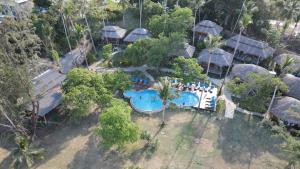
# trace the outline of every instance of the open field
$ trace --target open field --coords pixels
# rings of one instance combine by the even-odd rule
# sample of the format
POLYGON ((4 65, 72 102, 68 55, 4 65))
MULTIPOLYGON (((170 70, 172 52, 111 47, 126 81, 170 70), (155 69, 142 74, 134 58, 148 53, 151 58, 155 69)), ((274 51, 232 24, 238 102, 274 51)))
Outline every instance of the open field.
MULTIPOLYGON (((55 168, 62 169, 68 168, 77 169, 83 169, 87 168, 96 169, 120 169, 132 166, 138 166, 144 169, 158 169, 162 168, 177 169, 192 169, 207 168, 222 169, 226 168, 237 169, 249 168, 264 169, 284 168, 287 164, 277 147, 280 142, 280 140, 270 136, 269 132, 265 129, 257 125, 258 119, 251 119, 252 117, 236 114, 235 118, 231 120, 217 120, 215 116, 211 116, 207 114, 182 110, 178 111, 169 110, 166 114, 167 126, 159 131, 160 117, 160 113, 149 117, 134 113, 133 118, 140 126, 142 130, 147 130, 153 137, 159 141, 159 146, 157 151, 153 154, 145 150, 144 146, 146 142, 142 140, 119 149, 105 150, 99 143, 100 141, 93 133, 97 119, 97 115, 95 114, 89 117, 81 123, 76 125, 72 124, 68 124, 64 126, 60 126, 41 137, 40 144, 46 148, 47 152, 45 159, 38 163, 34 168, 43 169, 55 168)), ((5 168, 5 164, 3 158, 8 154, 6 150, 0 149, 0 167, 5 168)))

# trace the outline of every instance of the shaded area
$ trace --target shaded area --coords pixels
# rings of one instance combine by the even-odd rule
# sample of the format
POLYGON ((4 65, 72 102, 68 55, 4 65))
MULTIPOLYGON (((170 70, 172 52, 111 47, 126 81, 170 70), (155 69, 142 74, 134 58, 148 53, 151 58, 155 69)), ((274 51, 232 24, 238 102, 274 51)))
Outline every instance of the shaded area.
POLYGON ((245 165, 251 168, 252 160, 260 156, 265 153, 269 153, 278 157, 281 159, 285 157, 280 151, 278 145, 283 141, 271 135, 271 131, 259 125, 260 119, 256 117, 251 116, 247 116, 236 113, 235 118, 233 119, 227 119, 223 121, 220 121, 220 128, 218 142, 218 148, 222 149, 221 154, 224 160, 229 163, 245 165))

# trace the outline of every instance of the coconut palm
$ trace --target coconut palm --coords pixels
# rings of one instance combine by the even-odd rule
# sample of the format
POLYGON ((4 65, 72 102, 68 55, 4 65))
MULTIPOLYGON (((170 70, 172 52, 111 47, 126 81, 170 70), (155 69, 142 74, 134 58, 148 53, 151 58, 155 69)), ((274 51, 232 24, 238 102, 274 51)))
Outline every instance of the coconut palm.
POLYGON ((161 126, 163 127, 165 124, 165 111, 167 104, 167 102, 168 100, 176 97, 176 92, 172 91, 171 83, 170 82, 170 78, 168 77, 161 77, 159 81, 160 85, 159 90, 159 95, 163 102, 163 108, 162 117, 162 121, 161 126))
POLYGON ((123 22, 123 26, 125 26, 125 12, 126 8, 129 4, 129 1, 127 0, 119 0, 118 5, 122 7, 122 12, 123 16, 122 20, 123 22))
POLYGON ((206 72, 206 76, 207 76, 209 71, 210 65, 212 54, 212 53, 215 49, 220 47, 222 45, 221 40, 222 37, 220 36, 214 36, 210 34, 208 34, 208 36, 204 41, 206 47, 209 53, 209 59, 206 72))
MULTIPOLYGON (((282 77, 287 73, 289 72, 288 67, 289 67, 296 62, 295 61, 292 57, 287 56, 289 57, 286 57, 285 61, 280 65, 279 64, 280 69, 277 74, 276 76, 281 77, 282 77)), ((267 119, 271 118, 270 117, 270 111, 272 106, 275 99, 278 88, 278 86, 275 86, 274 92, 273 93, 272 98, 270 102, 269 106, 267 110, 267 112, 266 112, 264 117, 267 119)))
POLYGON ((16 145, 17 143, 17 148, 14 149, 13 152, 14 166, 15 164, 16 168, 26 167, 30 168, 34 163, 34 159, 42 159, 43 157, 43 155, 44 149, 39 149, 35 148, 31 145, 26 137, 20 135, 16 135, 15 140, 16 145))
POLYGON ((281 34, 281 39, 283 38, 286 30, 291 22, 292 22, 293 18, 297 17, 298 14, 299 16, 300 6, 300 1, 298 0, 284 0, 286 1, 282 1, 282 6, 283 10, 282 14, 285 19, 284 25, 281 34))
POLYGON ((291 33, 289 38, 291 38, 293 35, 300 21, 300 10, 299 12, 294 18, 294 20, 295 24, 293 29, 291 33))
MULTIPOLYGON (((194 28, 196 24, 196 19, 198 10, 199 10, 199 14, 201 9, 205 4, 206 3, 205 0, 196 0, 194 1, 193 1, 192 5, 194 8, 194 28)), ((194 46, 195 38, 195 31, 193 31, 193 44, 194 46)), ((200 19, 200 16, 199 17, 200 19)))
MULTIPOLYGON (((257 9, 253 4, 249 4, 251 5, 248 5, 250 9, 247 9, 247 7, 242 8, 244 9, 241 17, 240 20, 238 20, 240 27, 239 33, 236 45, 234 49, 233 56, 235 56, 240 42, 241 36, 243 32, 247 27, 249 25, 253 22, 252 18, 253 14, 257 9)), ((228 75, 231 68, 233 64, 233 61, 227 69, 224 80, 223 79, 219 92, 219 95, 225 83, 226 78, 228 75)))

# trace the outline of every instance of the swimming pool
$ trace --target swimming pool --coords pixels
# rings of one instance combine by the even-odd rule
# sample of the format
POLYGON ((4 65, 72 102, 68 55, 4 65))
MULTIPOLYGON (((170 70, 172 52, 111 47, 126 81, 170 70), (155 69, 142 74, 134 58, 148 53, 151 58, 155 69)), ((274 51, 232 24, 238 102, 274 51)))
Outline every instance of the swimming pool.
MULTIPOLYGON (((156 90, 150 89, 138 91, 132 90, 128 90, 123 93, 123 94, 126 98, 130 98, 130 102, 132 106, 136 111, 146 113, 153 113, 158 112, 163 110, 163 103, 159 96, 159 92, 156 90)), ((199 100, 196 94, 189 92, 181 92, 178 97, 172 100, 168 101, 168 103, 173 103, 177 105, 178 106, 196 106, 199 104, 199 100)))

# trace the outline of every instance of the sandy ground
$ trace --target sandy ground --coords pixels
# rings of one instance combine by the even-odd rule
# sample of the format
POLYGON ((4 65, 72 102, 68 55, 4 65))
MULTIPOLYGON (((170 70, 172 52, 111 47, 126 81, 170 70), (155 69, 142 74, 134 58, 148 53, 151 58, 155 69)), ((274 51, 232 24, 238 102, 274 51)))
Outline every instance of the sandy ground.
MULTIPOLYGON (((150 153, 144 148, 145 140, 140 140, 135 143, 127 145, 120 149, 113 148, 109 150, 102 149, 99 138, 94 133, 98 116, 94 115, 79 124, 68 124, 56 128, 44 136, 41 136, 40 142, 46 149, 45 159, 39 162, 34 168, 39 169, 124 169, 130 166, 138 166, 144 169, 158 169, 162 168, 177 169, 208 169, 212 168, 217 169, 268 169, 283 168, 287 164, 279 152, 275 151, 276 147, 274 142, 269 139, 261 139, 261 136, 268 137, 267 133, 261 131, 263 129, 254 130, 256 121, 252 122, 246 122, 247 119, 235 117, 233 120, 218 121, 213 117, 203 114, 188 112, 166 112, 167 127, 159 131, 160 114, 151 116, 152 117, 134 114, 133 120, 137 122, 142 130, 147 130, 154 139, 158 139, 159 143, 158 150, 154 153, 150 153)), ((0 148, 0 160, 6 157, 9 152, 0 148)))

